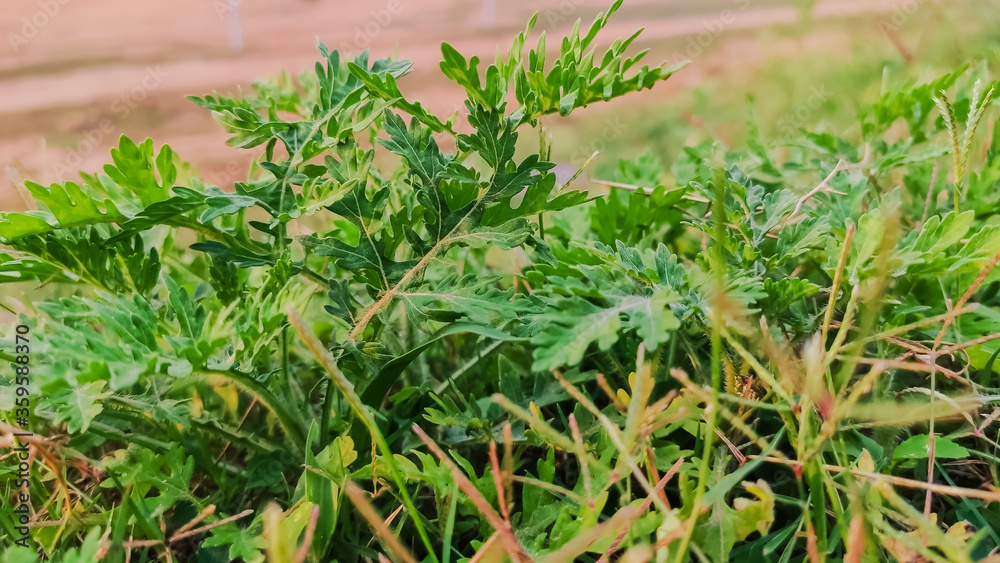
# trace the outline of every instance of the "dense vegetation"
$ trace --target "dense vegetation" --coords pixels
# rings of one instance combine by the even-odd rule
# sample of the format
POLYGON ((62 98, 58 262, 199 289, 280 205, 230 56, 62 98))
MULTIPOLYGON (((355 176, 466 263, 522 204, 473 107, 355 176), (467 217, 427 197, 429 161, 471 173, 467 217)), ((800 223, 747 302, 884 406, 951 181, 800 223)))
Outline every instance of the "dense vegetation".
POLYGON ((588 193, 557 177, 543 118, 651 88, 678 69, 644 65, 627 51, 638 34, 598 50, 596 37, 620 2, 588 28, 577 28, 547 57, 544 37, 526 49, 532 25, 489 66, 443 45, 442 72, 468 95, 464 110, 446 122, 402 95, 397 84, 411 69, 406 61, 346 59, 322 45, 315 71, 258 84, 246 98, 192 98, 214 114, 235 148, 265 147, 249 178, 226 189, 201 182, 170 148, 123 138, 103 172, 49 187, 27 182, 39 210, 0 215, 0 281, 24 288, 20 320, 4 329, 3 432, 6 447, 16 431, 29 430, 30 478, 22 491, 15 456, 2 459, 4 561, 119 561, 538 561, 972 561, 1000 547, 996 361, 1000 343, 1000 125, 990 113, 995 84, 967 69, 888 92, 858 115, 859 133, 849 137, 800 131, 773 148, 753 129, 745 146, 732 151, 715 142, 689 144, 664 167, 654 155, 622 160, 611 186, 588 193), (14 507, 19 494, 30 494, 33 546, 22 548, 14 507), (27 425, 17 421, 21 386, 31 400, 27 425))

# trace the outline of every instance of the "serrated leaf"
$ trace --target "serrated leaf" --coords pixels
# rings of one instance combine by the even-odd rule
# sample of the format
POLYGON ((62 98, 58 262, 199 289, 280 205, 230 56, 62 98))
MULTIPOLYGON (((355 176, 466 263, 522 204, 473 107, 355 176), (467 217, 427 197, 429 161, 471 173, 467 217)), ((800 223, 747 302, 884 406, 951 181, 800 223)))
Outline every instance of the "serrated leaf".
POLYGON ((249 268, 270 265, 274 263, 270 257, 256 254, 242 249, 237 249, 218 241, 206 241, 191 245, 191 249, 208 253, 215 258, 227 262, 231 263, 238 268, 249 268))
POLYGON ((578 297, 561 298, 553 302, 540 320, 541 330, 532 340, 535 345, 533 369, 537 371, 546 371, 566 365, 576 365, 582 360, 588 348, 595 343, 600 350, 607 350, 617 341, 622 327, 636 330, 643 339, 649 350, 655 350, 680 323, 670 310, 669 305, 673 298, 665 291, 661 290, 649 296, 625 296, 604 307, 578 297))
POLYGON ((138 145, 126 136, 121 136, 117 149, 112 149, 111 153, 113 164, 105 165, 104 170, 114 182, 132 191, 144 206, 166 199, 176 177, 176 168, 173 161, 173 152, 167 144, 161 147, 159 154, 154 154, 153 143, 150 138, 138 145))
POLYGON ((79 384, 74 387, 62 389, 51 394, 47 400, 55 412, 55 422, 66 421, 68 432, 75 433, 86 432, 94 418, 102 412, 104 400, 113 394, 109 391, 104 391, 106 381, 95 381, 84 384, 79 384))

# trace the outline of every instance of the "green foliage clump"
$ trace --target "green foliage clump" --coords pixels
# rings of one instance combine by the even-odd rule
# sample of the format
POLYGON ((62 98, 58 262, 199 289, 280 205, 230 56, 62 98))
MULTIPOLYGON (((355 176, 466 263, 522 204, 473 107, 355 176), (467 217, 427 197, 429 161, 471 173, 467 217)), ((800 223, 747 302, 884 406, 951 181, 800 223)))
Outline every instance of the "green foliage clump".
MULTIPOLYGON (((807 132, 779 151, 759 142, 731 151, 712 141, 689 146, 668 162, 649 155, 620 163, 616 180, 588 193, 559 184, 544 133, 537 148, 521 137, 544 118, 653 87, 678 68, 639 66, 646 53, 626 54, 638 34, 600 51, 595 40, 622 0, 586 30, 576 26, 549 61, 544 36, 524 54, 534 22, 488 67, 444 44, 441 71, 466 94, 465 111, 445 121, 403 96, 397 84, 411 69, 406 61, 353 59, 319 45, 321 61, 301 78, 261 83, 244 99, 210 95, 192 100, 211 111, 236 148, 264 147, 247 180, 225 188, 200 181, 170 148, 123 138, 103 173, 47 187, 27 182, 39 210, 0 215, 1 281, 15 287, 53 286, 55 297, 29 302, 19 321, 31 330, 31 429, 43 439, 30 441, 33 538, 49 560, 334 561, 654 561, 845 560, 972 561, 1000 546, 994 430, 1000 309, 1000 139, 974 150, 978 123, 988 123, 992 84, 966 85, 967 68, 919 87, 887 93, 860 116, 860 141, 807 132), (910 130, 903 140, 888 135, 901 119, 910 130)), ((22 490, 10 465, 1 467, 7 498, 22 490)), ((13 546, 0 561, 31 561, 35 551, 13 546)), ((20 536, 9 512, 0 515, 5 543, 20 536)), ((2 398, 21 385, 4 374, 2 398)), ((0 427, 8 437, 18 430, 12 417, 0 427)))

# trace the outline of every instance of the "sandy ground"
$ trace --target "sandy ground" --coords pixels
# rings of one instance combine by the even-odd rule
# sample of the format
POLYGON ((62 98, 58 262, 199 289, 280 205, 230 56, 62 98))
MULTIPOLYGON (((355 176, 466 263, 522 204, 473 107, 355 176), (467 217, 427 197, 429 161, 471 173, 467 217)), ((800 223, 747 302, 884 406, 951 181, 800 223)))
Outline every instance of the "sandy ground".
MULTIPOLYGON (((415 62, 415 73, 402 83, 404 93, 443 115, 452 113, 460 102, 459 94, 437 71, 441 40, 451 43, 464 53, 491 57, 499 45, 505 49, 533 12, 540 12, 537 28, 554 37, 566 32, 579 17, 588 23, 609 4, 609 0, 375 0, 368 2, 338 2, 327 0, 184 0, 129 2, 106 0, 4 0, 0 26, 0 210, 19 210, 28 205, 13 187, 25 178, 47 183, 72 178, 74 170, 97 170, 108 158, 108 150, 122 134, 169 144, 207 178, 224 186, 242 174, 253 155, 224 146, 224 134, 205 111, 184 99, 184 95, 229 92, 285 70, 297 72, 314 64, 316 38, 349 53, 371 48, 376 55, 398 54, 415 62)), ((706 73, 718 73, 763 58, 750 30, 797 22, 799 14, 791 3, 777 0, 628 0, 603 37, 615 38, 646 27, 640 47, 656 46, 650 60, 694 57, 696 62, 668 84, 668 88, 683 88, 699 82, 706 73)), ((899 12, 905 0, 829 0, 818 4, 814 17, 852 16, 873 26, 877 15, 899 12)), ((836 39, 820 34, 793 47, 827 49, 836 39)), ((654 90, 639 101, 654 104, 661 94, 654 90)))

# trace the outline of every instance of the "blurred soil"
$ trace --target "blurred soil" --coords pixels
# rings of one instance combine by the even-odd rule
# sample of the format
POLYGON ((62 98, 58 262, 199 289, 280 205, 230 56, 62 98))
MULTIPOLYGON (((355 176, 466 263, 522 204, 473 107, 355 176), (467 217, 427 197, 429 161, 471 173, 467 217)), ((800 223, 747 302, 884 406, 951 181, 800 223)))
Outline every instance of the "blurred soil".
MULTIPOLYGON (((499 45, 504 48, 534 12, 540 13, 535 31, 544 30, 550 38, 563 35, 579 17, 587 24, 609 4, 609 0, 497 0, 491 12, 489 0, 374 0, 370 2, 337 2, 330 0, 171 0, 167 2, 123 2, 111 0, 4 0, 0 25, 0 173, 0 211, 21 210, 28 205, 15 186, 24 178, 46 183, 74 178, 76 170, 96 171, 109 159, 108 151, 122 134, 169 144, 208 180, 226 186, 243 174, 254 153, 225 147, 225 136, 208 113, 184 98, 218 91, 228 93, 285 70, 297 73, 314 65, 316 38, 349 53, 371 48, 377 57, 395 53, 414 62, 414 73, 400 84, 408 98, 418 99, 441 115, 451 115, 462 102, 458 90, 437 72, 441 41, 447 41, 464 53, 491 59, 499 45)), ((761 46, 758 35, 768 29, 795 26, 801 16, 794 3, 771 0, 627 0, 603 37, 609 39, 628 35, 637 28, 646 28, 638 48, 653 48, 649 62, 692 57, 696 61, 666 84, 629 100, 629 104, 655 104, 707 77, 755 66, 774 56, 800 56, 804 51, 846 48, 846 38, 825 29, 821 22, 830 18, 855 18, 864 25, 877 26, 877 17, 899 12, 901 0, 830 0, 818 3, 810 33, 761 46)))

